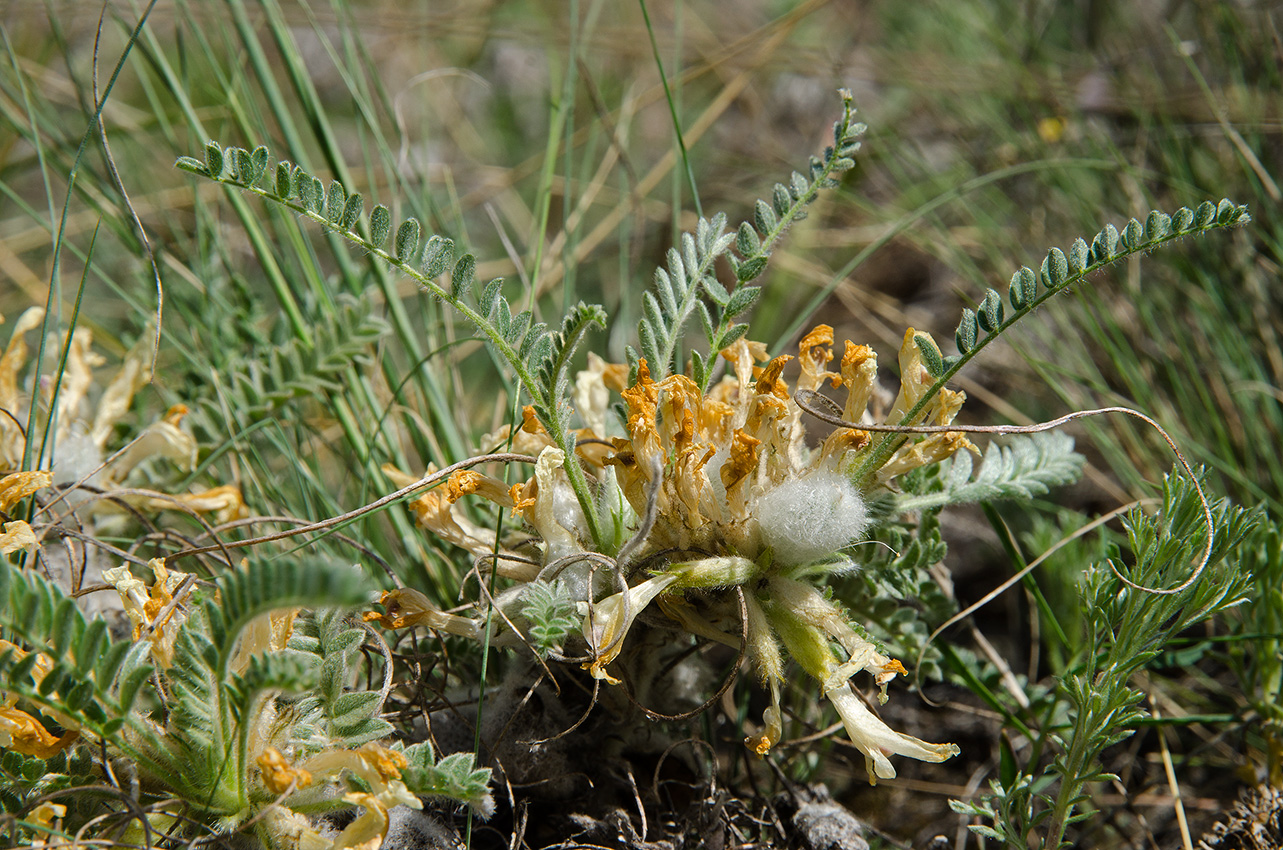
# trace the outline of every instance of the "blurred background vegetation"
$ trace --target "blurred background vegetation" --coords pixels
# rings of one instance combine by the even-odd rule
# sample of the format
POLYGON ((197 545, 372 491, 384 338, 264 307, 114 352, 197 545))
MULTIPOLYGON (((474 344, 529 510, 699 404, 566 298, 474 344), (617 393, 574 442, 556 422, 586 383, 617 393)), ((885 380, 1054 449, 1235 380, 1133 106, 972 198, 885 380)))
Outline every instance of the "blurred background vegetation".
MULTIPOLYGON (((511 379, 427 296, 293 217, 174 170, 177 155, 199 155, 207 139, 248 148, 260 145, 462 243, 480 257, 480 277, 505 276, 507 298, 552 323, 577 299, 605 304, 615 323, 590 346, 619 361, 637 323, 641 294, 677 233, 720 210, 736 221, 828 139, 839 87, 850 88, 869 130, 857 168, 792 231, 771 264, 751 335, 782 351, 817 320, 877 349, 889 377, 905 326, 930 330, 948 351, 959 312, 1049 248, 1145 214, 1227 196, 1251 208, 1251 226, 1124 264, 1041 313, 964 375, 969 423, 1029 422, 1083 407, 1126 403, 1159 419, 1195 463, 1210 467, 1214 493, 1283 509, 1282 215, 1283 61, 1279 11, 1272 4, 1205 0, 828 2, 665 0, 640 3, 572 2, 115 2, 98 6, 53 0, 0 7, 0 312, 11 321, 27 306, 47 303, 66 327, 83 284, 79 321, 113 362, 137 345, 149 350, 163 291, 162 331, 154 379, 134 407, 138 423, 183 402, 203 450, 193 480, 240 485, 253 513, 317 519, 345 512, 395 488, 380 470, 387 462, 413 474, 469 456, 484 433, 514 417, 511 379), (146 21, 92 130, 97 101, 142 14, 146 21)), ((1277 762, 1279 741, 1260 720, 1279 720, 1278 636, 1281 601, 1221 625, 1156 683, 1166 713, 1229 718, 1220 724, 1181 723, 1174 753, 1202 822, 1277 762)), ((1173 460, 1154 433, 1111 419, 1073 430, 1093 464, 1084 482, 1044 519, 957 514, 944 517, 958 600, 968 604, 1087 517, 1146 495, 1173 460), (1008 521, 1015 547, 998 545, 1008 521)), ((904 779, 842 797, 896 837, 913 843, 956 822, 944 802, 982 785, 995 757, 978 751, 964 764, 906 769, 904 779)), ((344 528, 405 581, 454 606, 462 580, 457 559, 393 509, 344 528)), ((1123 745, 1147 778, 1103 791, 1096 847, 1171 830, 1171 805, 1151 734, 1123 745)), ((1054 672, 1061 648, 1039 655, 1026 599, 1010 594, 977 621, 1015 669, 1035 680, 1054 672)), ((1097 543, 1064 549, 1036 574, 1066 633, 1076 628, 1070 588, 1097 543)), ((818 775, 840 785, 844 767, 835 761, 818 775)), ((341 540, 320 543, 355 557, 341 540)))

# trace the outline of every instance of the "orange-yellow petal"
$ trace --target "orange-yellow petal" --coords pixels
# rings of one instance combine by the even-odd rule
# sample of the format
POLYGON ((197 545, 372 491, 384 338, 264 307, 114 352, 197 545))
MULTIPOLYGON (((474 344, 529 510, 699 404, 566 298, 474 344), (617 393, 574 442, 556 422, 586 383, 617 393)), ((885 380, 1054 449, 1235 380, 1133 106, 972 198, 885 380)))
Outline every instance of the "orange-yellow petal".
POLYGON ((33 493, 52 484, 52 474, 42 470, 13 472, 0 479, 0 512, 8 513, 20 500, 33 493))
POLYGON ((306 787, 312 784, 312 778, 310 772, 294 766, 274 747, 267 747, 256 760, 261 772, 264 785, 273 796, 280 796, 292 787, 296 789, 306 787))
POLYGON ((24 521, 18 520, 3 524, 3 530, 0 534, 0 554, 7 554, 36 545, 38 541, 30 525, 24 521))

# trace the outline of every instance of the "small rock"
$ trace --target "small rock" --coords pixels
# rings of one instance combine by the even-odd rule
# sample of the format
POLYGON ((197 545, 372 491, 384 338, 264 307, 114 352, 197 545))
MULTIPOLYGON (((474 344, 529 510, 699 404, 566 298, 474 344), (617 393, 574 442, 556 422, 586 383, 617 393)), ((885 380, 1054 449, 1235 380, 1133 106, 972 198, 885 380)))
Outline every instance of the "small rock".
POLYGON ((832 800, 825 786, 817 785, 798 795, 798 808, 792 819, 792 824, 805 850, 869 850, 869 845, 864 836, 864 824, 847 809, 832 800))

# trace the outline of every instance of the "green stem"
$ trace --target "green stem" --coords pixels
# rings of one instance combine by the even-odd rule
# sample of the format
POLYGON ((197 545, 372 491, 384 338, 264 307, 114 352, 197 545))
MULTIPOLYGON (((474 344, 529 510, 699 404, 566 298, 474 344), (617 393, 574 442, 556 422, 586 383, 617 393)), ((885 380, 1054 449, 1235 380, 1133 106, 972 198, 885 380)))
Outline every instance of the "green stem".
MULTIPOLYGON (((1070 289, 1091 274, 1137 253, 1149 251, 1182 238, 1240 224, 1243 220, 1236 215, 1233 220, 1222 223, 1215 218, 1207 225, 1188 229, 1178 233, 1170 231, 1162 237, 1128 247, 1120 244, 1121 250, 1115 256, 1086 265, 1081 271, 1068 274, 1064 280, 1053 288, 1045 288, 1045 282, 1040 280, 1041 293, 1022 308, 1014 312, 992 331, 978 339, 970 350, 953 359, 922 396, 901 418, 901 423, 913 423, 961 368, 1021 319, 1055 296, 1070 289)), ((853 473, 852 479, 865 488, 872 487, 873 477, 894 451, 909 438, 904 434, 889 432, 881 436, 853 473)))
POLYGON ((1088 761, 1087 744, 1092 732, 1087 723, 1089 712, 1084 710, 1076 717, 1069 750, 1064 757, 1065 769, 1054 805, 1050 825, 1042 848, 1056 850, 1062 846, 1069 819, 1072 815, 1084 784, 1081 778, 1083 765, 1088 761))
POLYGON ((684 139, 680 118, 678 114, 674 94, 670 88, 645 0, 638 0, 640 6, 655 62, 661 81, 674 130, 686 178, 692 193, 692 198, 697 216, 703 218, 703 213, 698 190, 688 152, 684 139))

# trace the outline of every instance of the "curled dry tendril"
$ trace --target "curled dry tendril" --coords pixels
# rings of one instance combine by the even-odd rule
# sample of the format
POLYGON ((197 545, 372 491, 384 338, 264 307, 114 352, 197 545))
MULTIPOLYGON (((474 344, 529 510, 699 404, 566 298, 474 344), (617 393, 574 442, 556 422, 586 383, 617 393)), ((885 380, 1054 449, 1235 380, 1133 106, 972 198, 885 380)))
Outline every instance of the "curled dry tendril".
POLYGON ((955 432, 997 434, 1029 434, 1052 430, 1073 420, 1112 413, 1121 413, 1141 420, 1157 431, 1172 451, 1180 466, 1191 480, 1199 499, 1207 534, 1203 553, 1196 568, 1187 579, 1175 587, 1165 589, 1142 586, 1123 576, 1111 561, 1110 568, 1122 583, 1138 591, 1158 595, 1174 595, 1184 592, 1196 582, 1210 561, 1215 530, 1210 504, 1194 471, 1173 439, 1159 423, 1147 415, 1128 407, 1114 406, 1076 411, 1048 421, 1023 426, 1009 425, 984 426, 952 424, 945 426, 910 426, 865 424, 849 422, 829 413, 817 406, 817 402, 831 408, 832 402, 815 391, 799 390, 794 396, 795 402, 806 412, 819 420, 838 427, 872 431, 911 434, 931 434, 955 432))

